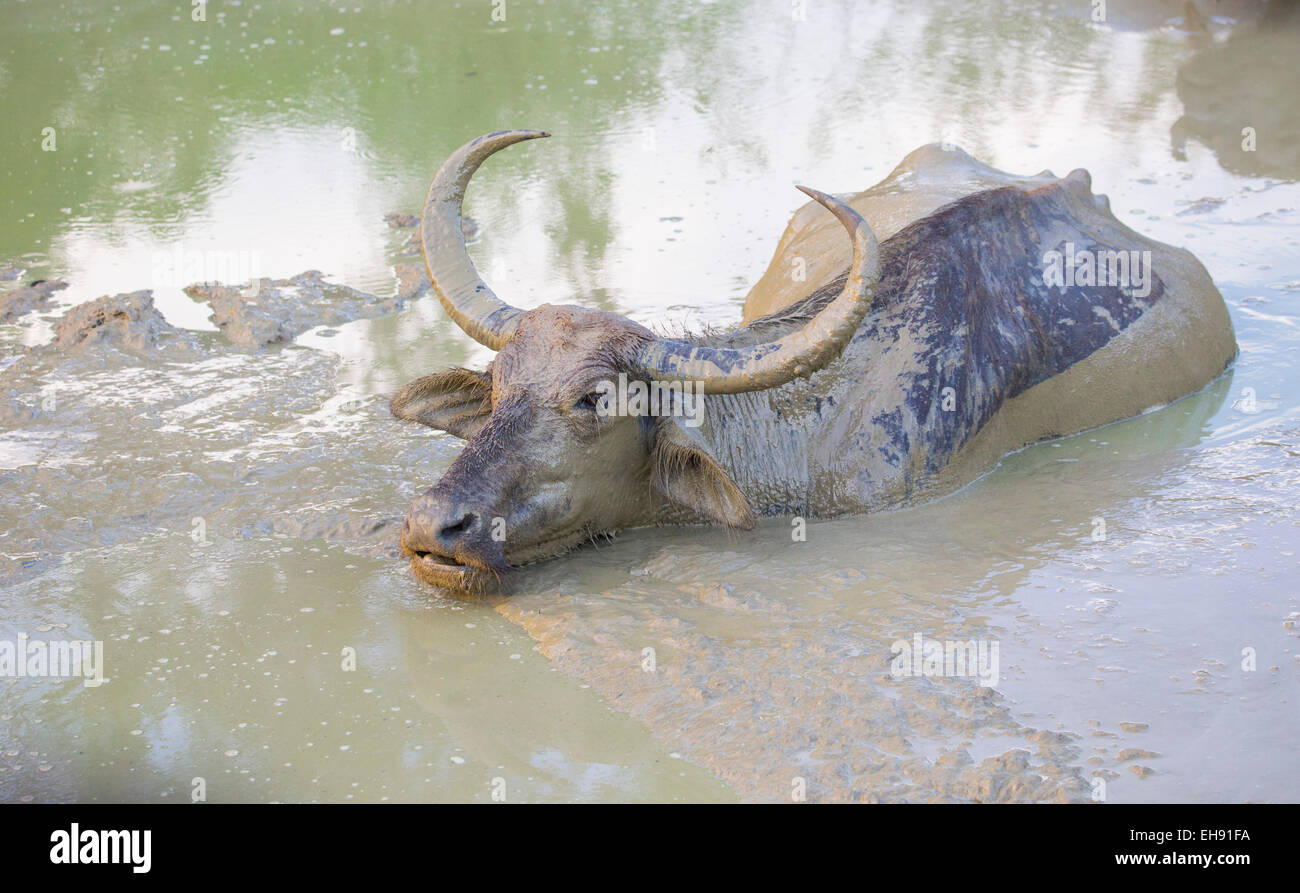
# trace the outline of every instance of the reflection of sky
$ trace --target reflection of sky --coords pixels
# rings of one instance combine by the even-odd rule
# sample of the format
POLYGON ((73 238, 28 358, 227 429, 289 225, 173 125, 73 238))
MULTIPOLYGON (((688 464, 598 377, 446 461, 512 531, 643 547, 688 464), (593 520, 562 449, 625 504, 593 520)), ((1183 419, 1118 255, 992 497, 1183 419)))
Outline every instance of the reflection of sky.
MULTIPOLYGON (((1295 253, 1291 217, 1253 218, 1296 204, 1297 186, 1288 183, 1254 196, 1271 183, 1226 173, 1212 152, 1193 139, 1182 162, 1171 155, 1170 129, 1183 110, 1174 88, 1177 73, 1206 43, 1173 29, 1132 30, 1092 25, 1086 15, 1034 5, 921 5, 899 0, 862 6, 809 2, 806 21, 793 22, 786 2, 717 4, 690 10, 670 6, 640 15, 672 36, 661 43, 584 20, 569 55, 528 43, 523 36, 546 25, 551 48, 584 14, 565 7, 513 8, 505 27, 475 29, 458 18, 464 62, 448 63, 433 85, 407 52, 360 44, 367 35, 367 15, 348 15, 349 71, 372 70, 397 79, 392 110, 371 108, 351 90, 265 106, 224 96, 201 125, 230 131, 214 173, 198 183, 180 183, 167 171, 124 171, 114 190, 118 211, 75 217, 51 240, 54 271, 73 282, 60 303, 151 286, 167 318, 182 326, 207 329, 206 310, 154 275, 155 252, 252 253, 263 276, 289 276, 313 267, 366 291, 392 289, 391 261, 408 231, 390 232, 381 220, 388 211, 415 211, 444 148, 427 154, 373 136, 374 122, 390 115, 408 121, 411 96, 430 102, 410 128, 451 146, 487 128, 465 103, 472 97, 512 96, 515 108, 495 111, 493 125, 551 127, 555 139, 515 147, 487 163, 471 187, 466 210, 483 225, 482 242, 471 249, 490 285, 519 306, 575 301, 621 310, 643 322, 734 323, 746 291, 762 272, 792 211, 804 202, 794 183, 840 192, 867 188, 919 144, 951 141, 997 167, 1019 173, 1087 167, 1121 220, 1154 237, 1193 248, 1216 276, 1249 281, 1263 264, 1286 265, 1295 253), (152 190, 196 191, 172 221, 145 211, 152 190), (1238 196, 1211 214, 1177 217, 1193 200, 1238 196), (449 74, 473 67, 478 77, 453 83, 449 74), (513 58, 492 60, 501 47, 511 47, 513 58)), ((407 343, 442 320, 438 308, 426 301, 395 330, 360 322, 314 344, 360 358, 373 330, 407 343)), ((204 63, 219 73, 220 57, 204 63)))
MULTIPOLYGON (((1238 192, 1248 181, 1223 172, 1208 149, 1192 144, 1185 163, 1170 157, 1169 128, 1182 111, 1173 89, 1176 61, 1188 52, 1178 37, 1161 32, 1115 32, 1048 22, 1007 46, 995 31, 967 36, 956 30, 936 31, 933 14, 912 4, 896 4, 877 16, 855 16, 848 28, 828 17, 779 28, 763 18, 740 18, 746 29, 725 44, 734 49, 704 78, 708 107, 688 101, 690 88, 701 89, 699 67, 685 62, 666 74, 677 86, 644 123, 659 135, 657 163, 648 163, 635 133, 608 147, 616 179, 619 232, 600 277, 634 309, 687 304, 714 322, 734 322, 736 302, 762 272, 792 210, 804 201, 791 185, 797 181, 836 192, 860 190, 879 180, 913 148, 936 139, 955 143, 997 167, 1026 175, 1050 167, 1058 176, 1080 166, 1092 173, 1095 191, 1110 194, 1116 214, 1135 228, 1177 244, 1196 237, 1197 223, 1170 219, 1183 201, 1238 192), (664 216, 682 216, 682 223, 663 224, 664 216)), ((1218 274, 1229 275, 1228 259, 1267 251, 1271 242, 1244 233, 1211 245, 1193 245, 1218 274)))
POLYGON ((182 270, 218 268, 225 259, 248 260, 249 275, 285 276, 316 267, 341 281, 376 291, 391 286, 391 275, 379 266, 384 250, 386 202, 361 154, 346 150, 339 131, 327 129, 279 129, 259 126, 238 139, 239 150, 223 165, 224 177, 208 195, 202 209, 179 222, 172 238, 160 237, 151 222, 123 212, 106 224, 73 225, 55 241, 52 253, 56 268, 65 269, 70 288, 59 299, 76 303, 102 294, 153 288, 157 305, 174 324, 194 328, 210 328, 206 307, 191 300, 180 289, 189 282, 168 274, 179 252, 182 270))

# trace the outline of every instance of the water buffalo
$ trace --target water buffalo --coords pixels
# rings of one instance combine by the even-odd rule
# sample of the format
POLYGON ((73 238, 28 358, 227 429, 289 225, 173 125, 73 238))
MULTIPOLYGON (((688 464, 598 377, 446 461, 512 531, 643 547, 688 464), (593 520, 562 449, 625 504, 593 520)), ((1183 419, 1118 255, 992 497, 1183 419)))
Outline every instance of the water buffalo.
POLYGON ((1089 175, 1014 177, 980 164, 957 150, 931 145, 912 153, 881 185, 844 201, 806 188, 816 203, 799 211, 768 274, 749 298, 766 312, 732 331, 671 340, 616 314, 567 304, 519 310, 500 300, 476 273, 461 233, 462 202, 469 179, 487 157, 510 144, 548 135, 537 131, 507 131, 482 136, 457 150, 435 174, 422 212, 421 235, 429 278, 446 312, 466 333, 498 353, 486 371, 455 368, 417 379, 392 397, 391 412, 468 441, 439 482, 413 502, 400 541, 418 577, 444 588, 475 593, 500 590, 512 570, 615 530, 652 524, 704 522, 749 530, 760 515, 826 516, 877 510, 960 487, 991 467, 1009 450, 1126 418, 1197 390, 1222 373, 1237 351, 1226 309, 1208 274, 1190 253, 1146 239, 1114 220, 1104 197, 1091 195, 1089 175), (680 382, 705 394, 699 418, 637 406, 623 414, 610 412, 609 385, 619 379, 649 386, 680 382), (833 241, 811 214, 820 205, 848 232, 833 241))

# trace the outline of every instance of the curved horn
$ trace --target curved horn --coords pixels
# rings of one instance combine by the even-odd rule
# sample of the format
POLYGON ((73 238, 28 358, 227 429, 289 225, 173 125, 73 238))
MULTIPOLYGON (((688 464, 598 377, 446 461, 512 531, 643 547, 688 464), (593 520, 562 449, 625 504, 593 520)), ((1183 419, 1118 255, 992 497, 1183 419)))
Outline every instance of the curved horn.
POLYGON ((551 136, 544 131, 512 130, 492 133, 473 140, 455 151, 438 170, 429 188, 421 217, 421 240, 424 260, 430 281, 442 305, 453 321, 471 337, 493 350, 500 350, 513 334, 522 312, 500 300, 481 278, 467 252, 461 225, 464 194, 469 181, 482 162, 497 151, 520 141, 551 136))
POLYGON ((637 356, 638 371, 649 378, 701 381, 705 393, 736 393, 780 386, 798 376, 808 376, 836 358, 852 338, 872 304, 879 273, 879 246, 868 225, 852 207, 829 195, 799 185, 799 189, 832 212, 850 234, 853 242, 853 258, 843 291, 800 329, 779 339, 736 350, 693 345, 661 338, 647 344, 637 356))

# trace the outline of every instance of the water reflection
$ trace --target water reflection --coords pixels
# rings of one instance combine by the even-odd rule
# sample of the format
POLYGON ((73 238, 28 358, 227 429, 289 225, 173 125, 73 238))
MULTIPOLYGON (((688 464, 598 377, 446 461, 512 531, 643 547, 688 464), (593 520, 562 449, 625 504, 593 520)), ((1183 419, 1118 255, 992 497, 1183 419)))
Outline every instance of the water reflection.
MULTIPOLYGON (((483 226, 472 253, 491 284, 519 306, 567 300, 617 310, 649 323, 734 323, 800 197, 793 182, 841 192, 869 187, 919 144, 946 138, 1005 171, 1089 169, 1122 220, 1159 239, 1192 248, 1225 287, 1243 354, 1235 371, 1201 394, 1140 419, 1012 456, 997 473, 940 502, 908 511, 819 523, 803 545, 778 521, 745 538, 703 529, 643 530, 528 571, 525 592, 497 607, 526 626, 550 660, 488 604, 449 601, 413 582, 393 555, 395 520, 460 450, 459 441, 392 423, 382 401, 398 385, 438 368, 490 360, 427 297, 392 315, 305 334, 295 346, 246 354, 205 333, 192 363, 124 356, 31 354, 0 379, 0 553, 6 635, 52 623, 111 643, 119 679, 94 698, 55 683, 0 686, 0 799, 185 799, 193 776, 209 778, 212 799, 483 798, 498 775, 523 799, 785 798, 797 771, 824 797, 1074 795, 1090 771, 1119 773, 1116 798, 1296 798, 1286 747, 1298 731, 1279 704, 1295 698, 1295 644, 1279 620, 1294 609, 1297 366, 1295 184, 1297 168, 1292 16, 1275 3, 1259 28, 1208 17, 1204 32, 1169 25, 1181 3, 1110 4, 1113 21, 1092 23, 1092 3, 816 2, 796 21, 786 0, 512 4, 503 24, 481 4, 376 2, 304 13, 298 3, 211 4, 208 23, 189 22, 168 3, 4 3, 0 79, 7 98, 0 183, 0 260, 36 251, 28 273, 70 278, 62 303, 150 286, 171 322, 207 328, 204 309, 154 270, 158 252, 256 253, 261 276, 284 277, 315 267, 355 287, 388 294, 409 233, 385 228, 383 214, 417 209, 435 164, 469 136, 506 126, 548 127, 557 137, 495 157, 475 179, 467 209, 483 226), (948 684, 900 688, 880 679, 882 647, 916 628, 930 635, 998 636, 1007 648, 1007 683, 996 697, 948 684), (1152 778, 1130 777, 1116 754, 1122 742, 1164 752, 1152 778), (1269 668, 1248 682, 1231 671, 1242 642, 1256 643, 1269 668), (1131 718, 1151 723, 1150 741, 1103 737, 1131 718), (341 675, 337 653, 346 640, 364 656, 356 676, 341 675), (1028 765, 973 766, 1016 747, 1032 752, 1028 765), (1223 729, 1257 742, 1252 759, 1221 769, 1240 748, 1223 729), (193 518, 204 518, 213 546, 189 541, 193 518), (640 671, 646 645, 659 649, 660 675, 640 671), (1240 128, 1257 127, 1258 152, 1240 153, 1240 128), (56 127, 58 151, 38 150, 43 127, 56 127), (38 410, 45 389, 58 391, 58 412, 38 410), (1095 518, 1105 519, 1111 538, 1094 542, 1095 518)), ((48 337, 41 313, 0 330, 5 353, 48 337)), ((1253 15, 1243 0, 1218 15, 1253 15)))
POLYGON ((284 537, 198 545, 174 535, 112 551, 83 553, 30 585, 10 592, 17 604, 0 631, 10 641, 18 632, 104 639, 109 681, 95 690, 63 680, 7 680, 0 689, 0 751, 9 753, 0 776, 0 800, 190 801, 198 779, 211 802, 386 800, 399 801, 488 801, 499 786, 509 802, 548 800, 730 799, 726 788, 690 764, 671 759, 636 724, 616 718, 574 683, 549 672, 525 635, 488 610, 435 602, 392 565, 284 537), (69 621, 66 632, 50 633, 47 620, 55 615, 69 621))
POLYGON ((1185 111, 1172 127, 1171 136, 1175 158, 1185 159, 1187 142, 1194 139, 1209 147, 1226 170, 1242 175, 1300 179, 1300 94, 1276 72, 1292 70, 1300 52, 1300 6, 1282 3, 1269 5, 1258 23, 1237 28, 1221 42, 1208 42, 1195 56, 1178 69, 1177 92, 1185 111), (1250 127, 1253 136, 1243 132, 1250 127))
MULTIPOLYGON (((1212 20, 1213 36, 1158 26, 1179 12, 1161 3, 1125 4, 1105 26, 1091 22, 1091 7, 897 2, 811 4, 802 21, 784 3, 558 4, 516 10, 501 24, 471 5, 378 3, 309 17, 290 4, 270 3, 218 9, 209 23, 178 22, 165 4, 133 4, 129 12, 68 2, 12 5, 3 42, 11 92, 7 185, 0 194, 0 257, 46 250, 50 269, 73 281, 62 303, 149 286, 172 322, 203 329, 206 313, 156 274, 158 252, 255 253, 263 276, 284 277, 315 267, 355 287, 387 294, 400 242, 380 224, 388 210, 415 210, 436 161, 470 135, 504 126, 545 126, 558 137, 496 158, 475 182, 469 205, 485 229, 474 255, 497 290, 519 305, 571 300, 656 319, 731 324, 792 209, 803 201, 789 186, 798 179, 841 192, 865 188, 921 143, 943 138, 1008 171, 1087 167, 1108 192, 1169 167, 1202 176, 1198 158, 1171 158, 1167 134, 1174 119, 1175 147, 1191 137, 1210 144, 1233 172, 1289 176, 1296 112, 1282 64, 1295 33, 1290 13, 1274 10, 1258 28, 1212 20), (1241 158, 1239 116, 1259 122, 1260 151, 1241 158), (39 152, 25 135, 58 129, 58 152, 39 152), (59 25, 80 22, 73 53, 59 25)), ((1240 4, 1223 14, 1250 19, 1252 4, 1240 4)))

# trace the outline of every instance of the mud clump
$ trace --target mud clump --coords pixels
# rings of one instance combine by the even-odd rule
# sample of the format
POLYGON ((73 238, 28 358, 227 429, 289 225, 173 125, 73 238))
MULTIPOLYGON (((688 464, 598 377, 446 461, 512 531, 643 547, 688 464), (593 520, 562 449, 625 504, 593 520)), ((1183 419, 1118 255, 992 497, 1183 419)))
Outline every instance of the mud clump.
POLYGON ((193 336, 170 325, 154 306, 151 292, 147 289, 135 292, 102 297, 76 306, 67 312, 56 324, 52 348, 67 351, 81 351, 92 345, 108 344, 125 350, 154 352, 177 345, 195 347, 193 336))
POLYGON ((431 289, 431 284, 423 264, 405 263, 396 263, 393 268, 398 280, 398 298, 404 301, 409 301, 423 294, 431 289))
POLYGON ((1207 213, 1220 207, 1226 203, 1226 199, 1214 197, 1204 197, 1195 201, 1187 202, 1182 203, 1188 205, 1184 210, 1177 212, 1177 216, 1184 216, 1207 213))
MULTIPOLYGON (((68 283, 61 280, 36 280, 27 285, 0 292, 0 322, 8 322, 36 308, 49 303, 54 292, 67 288, 68 283)), ((21 275, 22 269, 10 266, 1 266, 0 271, 0 281, 11 281, 21 275)))
POLYGON ((362 318, 372 318, 401 310, 408 298, 403 293, 387 298, 379 297, 348 286, 327 282, 318 270, 310 270, 288 279, 257 279, 238 287, 216 283, 197 284, 186 287, 185 292, 193 299, 207 302, 212 308, 211 320, 232 343, 250 349, 260 349, 276 344, 291 342, 301 333, 320 325, 336 325, 362 318))
POLYGON ((401 228, 410 228, 418 226, 420 219, 418 215, 398 212, 393 212, 385 215, 384 219, 390 228, 398 229, 401 228))
MULTIPOLYGON (((413 229, 414 231, 399 249, 405 254, 417 255, 421 253, 422 249, 419 229, 420 219, 419 215, 399 212, 392 212, 384 216, 384 220, 391 229, 413 229)), ((475 220, 466 216, 462 216, 462 231, 467 242, 475 242, 480 234, 480 226, 475 220)))

